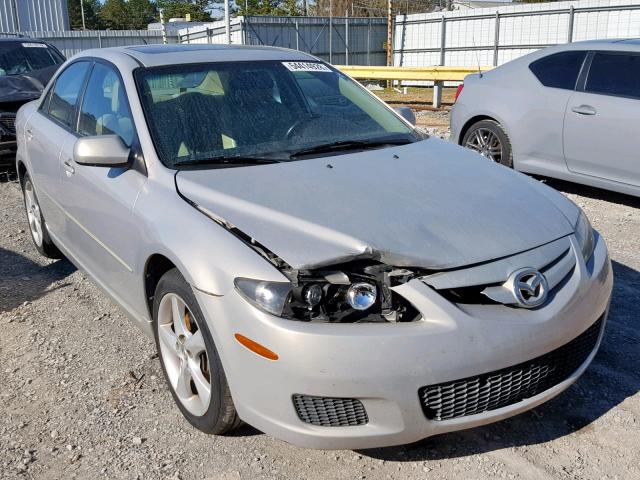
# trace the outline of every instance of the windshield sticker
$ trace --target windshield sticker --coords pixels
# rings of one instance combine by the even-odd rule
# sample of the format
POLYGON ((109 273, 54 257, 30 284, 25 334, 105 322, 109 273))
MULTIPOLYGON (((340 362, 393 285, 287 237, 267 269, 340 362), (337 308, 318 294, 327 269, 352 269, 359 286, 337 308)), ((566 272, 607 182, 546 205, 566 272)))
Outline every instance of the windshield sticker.
POLYGON ((29 42, 25 43, 22 43, 22 46, 28 48, 47 48, 47 45, 43 43, 29 42))
POLYGON ((282 62, 283 65, 289 70, 293 72, 331 72, 331 69, 325 65, 321 63, 313 62, 282 62))

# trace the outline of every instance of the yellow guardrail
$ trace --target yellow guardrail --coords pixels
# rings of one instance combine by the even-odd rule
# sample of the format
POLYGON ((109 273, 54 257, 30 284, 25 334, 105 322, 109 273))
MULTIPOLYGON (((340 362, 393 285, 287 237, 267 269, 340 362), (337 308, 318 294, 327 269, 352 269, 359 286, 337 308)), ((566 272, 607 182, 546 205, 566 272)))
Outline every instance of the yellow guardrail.
MULTIPOLYGON (((340 70, 355 79, 382 80, 401 80, 424 81, 462 81, 465 76, 474 73, 478 73, 478 67, 443 66, 415 67, 378 66, 335 66, 340 70)), ((491 69, 493 67, 480 67, 483 72, 491 69)))

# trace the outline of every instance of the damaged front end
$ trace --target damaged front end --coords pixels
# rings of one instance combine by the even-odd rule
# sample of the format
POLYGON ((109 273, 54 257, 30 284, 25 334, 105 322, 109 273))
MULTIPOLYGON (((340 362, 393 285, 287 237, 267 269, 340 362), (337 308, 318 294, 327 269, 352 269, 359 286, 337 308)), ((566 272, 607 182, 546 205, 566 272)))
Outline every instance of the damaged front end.
POLYGON ((186 199, 188 203, 227 230, 269 262, 288 278, 289 282, 271 282, 240 277, 235 279, 236 290, 248 301, 260 310, 287 319, 310 322, 339 323, 392 323, 417 321, 421 319, 419 311, 395 291, 394 287, 404 284, 414 278, 423 276, 432 272, 428 270, 389 266, 372 258, 373 254, 361 255, 351 260, 346 259, 338 264, 306 269, 295 269, 268 248, 227 221, 222 219, 206 209, 186 199))

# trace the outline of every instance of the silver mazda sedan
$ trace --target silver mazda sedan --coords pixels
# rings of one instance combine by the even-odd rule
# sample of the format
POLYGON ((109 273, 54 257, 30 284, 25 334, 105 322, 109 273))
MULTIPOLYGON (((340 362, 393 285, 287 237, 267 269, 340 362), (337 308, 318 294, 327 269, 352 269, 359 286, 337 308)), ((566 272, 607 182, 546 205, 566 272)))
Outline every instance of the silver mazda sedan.
POLYGON ((531 408, 559 394, 581 375, 596 353, 605 324, 612 287, 612 272, 605 243, 576 205, 544 185, 453 144, 425 136, 354 81, 327 64, 305 53, 273 48, 180 45, 132 47, 86 51, 65 63, 40 99, 23 107, 18 114, 18 169, 35 248, 48 257, 66 256, 95 280, 156 343, 162 368, 176 404, 189 422, 206 433, 224 434, 243 422, 296 445, 320 448, 363 448, 407 443, 435 434, 493 422, 531 408))

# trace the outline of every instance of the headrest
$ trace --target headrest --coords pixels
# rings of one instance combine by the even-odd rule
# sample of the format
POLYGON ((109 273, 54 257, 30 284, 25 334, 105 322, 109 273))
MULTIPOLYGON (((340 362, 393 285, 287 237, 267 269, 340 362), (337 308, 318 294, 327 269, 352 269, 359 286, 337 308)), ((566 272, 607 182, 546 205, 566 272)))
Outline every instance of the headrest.
POLYGON ((233 91, 240 90, 253 90, 272 89, 274 85, 273 79, 266 71, 253 71, 249 72, 243 72, 233 78, 230 83, 230 86, 233 91))

